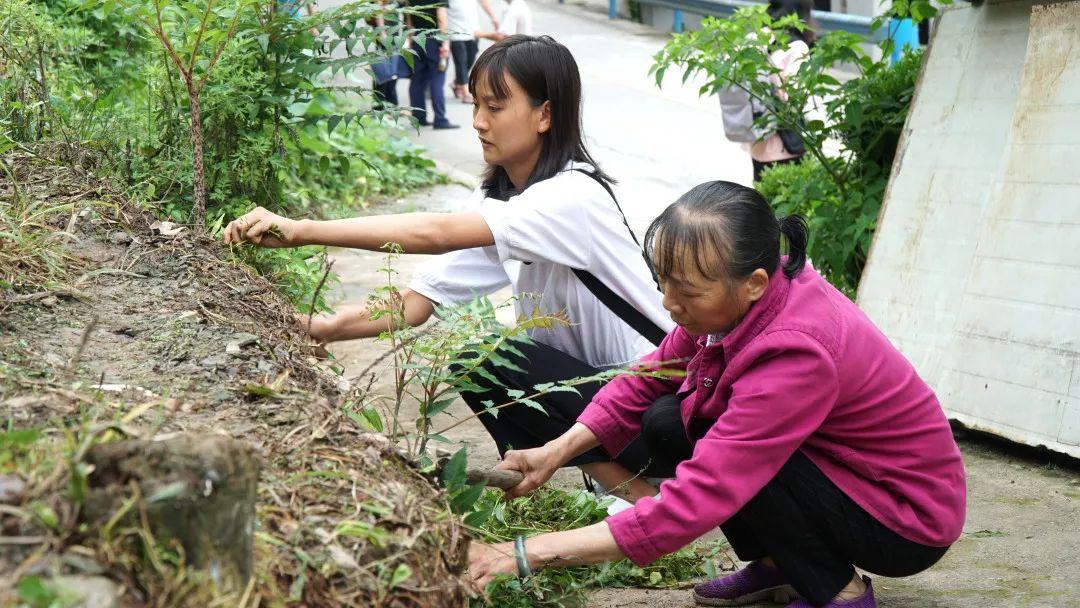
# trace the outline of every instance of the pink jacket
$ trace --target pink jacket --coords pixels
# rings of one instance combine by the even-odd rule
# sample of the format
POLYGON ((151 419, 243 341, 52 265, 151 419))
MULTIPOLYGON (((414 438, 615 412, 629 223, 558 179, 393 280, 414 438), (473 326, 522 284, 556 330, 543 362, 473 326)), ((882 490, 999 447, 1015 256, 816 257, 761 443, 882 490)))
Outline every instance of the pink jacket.
POLYGON ((852 302, 808 266, 793 281, 777 270, 765 294, 731 333, 709 346, 677 327, 645 361, 683 361, 665 367, 685 369, 685 378, 618 377, 601 390, 578 419, 595 433, 609 454, 617 454, 639 434, 642 414, 660 395, 675 393, 682 399, 682 418, 694 447, 693 457, 678 466, 675 479, 661 484, 659 497, 640 500, 634 507, 606 519, 620 549, 640 566, 686 545, 738 512, 778 471, 796 450, 802 450, 840 489, 884 525, 911 541, 944 548, 962 533, 967 489, 961 456, 936 397, 905 358, 852 302))

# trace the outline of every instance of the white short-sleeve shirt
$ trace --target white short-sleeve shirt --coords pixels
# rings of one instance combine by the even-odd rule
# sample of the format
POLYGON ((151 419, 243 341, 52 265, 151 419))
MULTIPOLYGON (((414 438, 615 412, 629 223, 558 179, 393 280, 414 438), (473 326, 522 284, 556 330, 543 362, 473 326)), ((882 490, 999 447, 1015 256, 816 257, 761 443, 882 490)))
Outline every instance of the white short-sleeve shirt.
POLYGON ((501 34, 512 35, 516 34, 533 35, 533 30, 531 11, 525 0, 511 0, 508 5, 501 18, 498 30, 501 34))
MULTIPOLYGON (((424 264, 408 287, 440 304, 465 302, 512 284, 514 295, 533 294, 518 298, 516 305, 518 314, 565 312, 571 325, 529 331, 531 338, 599 368, 625 365, 654 350, 655 346, 615 315, 578 280, 572 269, 586 269, 666 332, 675 326, 661 304, 662 299, 640 250, 610 195, 593 178, 573 170, 573 162, 565 170, 505 201, 487 198, 477 189, 469 203, 486 221, 494 237, 495 245, 446 253, 424 264)), ((587 165, 576 164, 577 168, 592 169, 587 165)))
POLYGON ((448 17, 448 30, 450 34, 450 39, 454 41, 465 41, 474 40, 474 35, 480 24, 478 0, 449 0, 448 17))

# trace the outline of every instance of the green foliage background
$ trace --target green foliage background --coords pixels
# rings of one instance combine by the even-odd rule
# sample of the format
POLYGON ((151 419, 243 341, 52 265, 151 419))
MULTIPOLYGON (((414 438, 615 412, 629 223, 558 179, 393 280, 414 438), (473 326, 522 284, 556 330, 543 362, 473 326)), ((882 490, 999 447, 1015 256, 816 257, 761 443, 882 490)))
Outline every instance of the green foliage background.
MULTIPOLYGON (((754 125, 759 132, 769 134, 783 127, 800 134, 807 151, 801 162, 776 166, 765 171, 756 186, 781 216, 797 212, 806 216, 811 228, 809 254, 816 268, 839 289, 853 298, 866 260, 895 152, 914 90, 923 54, 909 51, 894 65, 890 64, 891 40, 882 41, 878 59, 871 54, 866 39, 846 31, 831 31, 821 35, 796 73, 781 79, 781 71, 769 58, 776 49, 787 48, 797 32, 808 28, 794 14, 773 20, 762 5, 741 9, 728 19, 705 19, 701 29, 675 35, 657 55, 652 70, 659 85, 670 68, 682 70, 684 80, 697 76, 705 80, 698 93, 709 96, 730 89, 741 90, 763 110, 754 125)), ((912 17, 917 21, 933 15, 937 10, 924 0, 895 2, 884 17, 912 17)))
MULTIPOLYGON (((439 179, 430 160, 402 136, 403 114, 373 108, 370 91, 342 76, 369 66, 399 52, 408 32, 401 24, 407 9, 360 2, 298 18, 278 10, 276 0, 195 0, 191 2, 161 2, 163 26, 179 44, 190 38, 200 15, 206 14, 206 41, 229 40, 209 75, 201 100, 208 199, 207 224, 218 228, 256 205, 292 216, 338 216, 439 179), (386 13, 388 26, 371 26, 377 13, 386 13), (229 24, 237 23, 230 39, 229 24)), ((92 152, 93 167, 127 188, 129 194, 177 222, 190 222, 193 193, 189 103, 184 85, 162 46, 141 20, 154 14, 154 0, 0 0, 0 146, 43 141, 58 142, 92 152)), ((317 249, 245 252, 245 259, 272 277, 297 304, 306 304, 306 295, 320 276, 317 249)), ((311 0, 298 0, 301 9, 311 0)))
POLYGON ((853 298, 866 262, 892 164, 914 88, 922 57, 922 52, 908 53, 897 65, 876 64, 861 77, 844 83, 839 97, 843 119, 832 125, 831 135, 839 141, 850 156, 847 164, 836 158, 827 158, 837 172, 843 172, 851 186, 843 197, 819 159, 808 155, 798 163, 775 166, 765 171, 756 186, 781 216, 797 213, 807 216, 811 237, 808 251, 815 267, 824 270, 832 283, 853 298))

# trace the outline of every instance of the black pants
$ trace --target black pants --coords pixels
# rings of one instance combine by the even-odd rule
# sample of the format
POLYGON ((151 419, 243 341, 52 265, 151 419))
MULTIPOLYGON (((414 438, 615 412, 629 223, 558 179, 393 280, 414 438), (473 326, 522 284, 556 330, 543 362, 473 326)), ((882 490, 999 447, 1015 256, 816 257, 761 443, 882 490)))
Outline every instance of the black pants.
POLYGON ((818 469, 801 451, 797 451, 770 482, 734 516, 720 527, 739 559, 747 561, 771 557, 799 594, 814 605, 826 605, 854 576, 856 567, 882 576, 895 577, 909 576, 929 568, 943 556, 947 548, 926 546, 906 539, 882 524, 853 501, 818 469))
POLYGON ((410 79, 409 93, 413 116, 420 125, 427 125, 426 97, 430 95, 434 118, 433 122, 434 126, 445 126, 450 124, 446 116, 445 89, 446 72, 438 69, 441 42, 431 36, 425 41, 425 45, 419 48, 414 46, 416 54, 413 64, 413 73, 410 79))
POLYGON ((386 109, 388 105, 398 105, 397 84, 397 79, 392 79, 380 84, 373 85, 374 93, 374 101, 378 109, 386 109))
POLYGON ((475 39, 462 41, 451 41, 451 54, 453 59, 455 71, 454 81, 456 85, 466 85, 468 82, 469 75, 476 58, 478 51, 478 43, 475 39))
MULTIPOLYGON (((905 539, 882 524, 853 501, 801 452, 797 450, 771 481, 737 513, 720 526, 736 554, 745 562, 770 556, 800 595, 815 605, 825 605, 854 577, 855 566, 876 574, 892 577, 908 576, 929 568, 942 557, 948 548, 930 547, 905 539)), ((521 449, 537 447, 567 431, 600 387, 595 384, 578 387, 582 396, 560 391, 538 399, 546 413, 518 403, 499 411, 497 418, 485 413, 479 417, 496 442, 501 454, 508 448, 521 449)), ((643 414, 642 435, 614 460, 630 470, 654 477, 672 477, 677 464, 692 455, 692 446, 683 426, 679 403, 672 394, 659 399, 643 414)), ((510 401, 505 388, 531 391, 536 384, 592 375, 598 370, 553 348, 538 344, 520 348, 526 359, 508 355, 525 373, 487 364, 483 367, 506 386, 481 393, 462 394, 473 411, 483 411, 487 400, 496 405, 510 401)), ((599 447, 569 462, 569 466, 612 459, 599 447)), ((478 377, 473 382, 491 388, 491 383, 478 377)))
POLYGON ((775 161, 764 162, 760 162, 756 160, 752 160, 753 166, 753 181, 756 182, 760 181, 762 172, 766 169, 776 165, 793 163, 799 161, 804 157, 800 156, 794 158, 775 161))
MULTIPOLYGON (((581 395, 569 392, 554 392, 536 399, 544 408, 543 412, 523 404, 516 404, 499 410, 497 415, 482 414, 478 417, 495 441, 501 455, 508 449, 525 449, 537 447, 567 432, 600 388, 600 382, 576 386, 581 395)), ((642 435, 613 460, 602 448, 595 448, 568 462, 567 467, 591 463, 615 461, 632 472, 651 477, 672 477, 675 465, 690 456, 690 448, 683 429, 678 401, 671 395, 659 400, 644 416, 642 435)), ((486 362, 482 368, 503 383, 502 387, 496 386, 478 373, 471 378, 474 383, 489 390, 481 393, 471 392, 462 393, 462 397, 473 411, 482 413, 487 407, 484 402, 500 405, 512 401, 506 391, 515 389, 534 393, 534 385, 594 375, 600 370, 558 350, 542 344, 515 345, 526 358, 507 352, 499 353, 526 371, 525 373, 486 362)))

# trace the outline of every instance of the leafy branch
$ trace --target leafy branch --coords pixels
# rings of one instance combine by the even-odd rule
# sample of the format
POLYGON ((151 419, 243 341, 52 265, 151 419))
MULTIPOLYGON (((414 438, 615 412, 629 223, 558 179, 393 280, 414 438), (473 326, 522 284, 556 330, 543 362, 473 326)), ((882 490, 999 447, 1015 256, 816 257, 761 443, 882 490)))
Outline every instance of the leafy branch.
POLYGON ((163 17, 163 0, 151 0, 152 12, 144 5, 133 5, 127 0, 116 0, 123 6, 158 40, 179 73, 187 91, 190 115, 190 140, 193 156, 194 191, 193 210, 194 222, 199 229, 206 229, 206 191, 203 129, 200 97, 214 68, 228 43, 233 39, 239 19, 247 4, 242 3, 229 11, 222 11, 228 24, 225 28, 214 28, 209 33, 213 34, 214 42, 199 76, 196 71, 199 66, 199 53, 208 32, 207 27, 214 12, 215 0, 207 0, 200 17, 196 12, 196 5, 187 3, 171 4, 167 8, 173 15, 172 29, 166 26, 168 19, 163 17), (188 45, 190 49, 177 50, 177 43, 181 42, 184 33, 183 25, 197 19, 198 27, 195 37, 188 45), (181 56, 181 51, 190 57, 185 61, 181 56), (173 41, 174 35, 181 39, 173 41), (228 12, 232 13, 230 20, 228 12))

